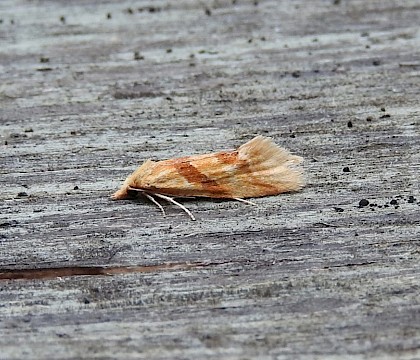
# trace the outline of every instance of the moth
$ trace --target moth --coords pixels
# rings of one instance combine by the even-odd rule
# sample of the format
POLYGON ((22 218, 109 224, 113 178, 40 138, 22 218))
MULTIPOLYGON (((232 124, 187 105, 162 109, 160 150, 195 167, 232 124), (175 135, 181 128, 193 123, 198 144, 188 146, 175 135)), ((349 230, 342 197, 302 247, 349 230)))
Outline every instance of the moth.
POLYGON ((269 138, 259 135, 232 151, 223 151, 209 154, 188 156, 160 161, 147 160, 130 175, 129 175, 120 189, 114 193, 111 197, 116 200, 131 198, 134 192, 140 193, 157 205, 165 216, 165 211, 156 198, 162 199, 172 203, 179 207, 195 220, 193 214, 183 205, 174 199, 181 197, 202 197, 224 199, 231 199, 254 204, 244 199, 274 195, 299 190, 304 186, 303 171, 298 165, 303 161, 302 157, 293 155, 287 150, 278 146, 269 138))

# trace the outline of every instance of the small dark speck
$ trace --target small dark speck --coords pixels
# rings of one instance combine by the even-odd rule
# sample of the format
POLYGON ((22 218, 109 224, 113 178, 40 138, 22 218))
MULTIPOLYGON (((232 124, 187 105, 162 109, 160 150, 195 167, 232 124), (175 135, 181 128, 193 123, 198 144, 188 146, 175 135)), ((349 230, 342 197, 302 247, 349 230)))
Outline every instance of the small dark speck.
POLYGON ((127 8, 126 10, 128 14, 133 14, 134 12, 132 8, 127 8))
POLYGON ((259 39, 262 41, 266 41, 266 37, 263 36, 259 39))
POLYGON ((373 119, 373 117, 369 116, 366 118, 366 121, 371 122, 373 119))
POLYGON ((62 23, 64 24, 66 22, 66 18, 64 16, 60 16, 60 18, 59 18, 62 23))
POLYGON ((381 107, 380 111, 381 110, 383 112, 387 111, 386 110, 385 107, 381 107))
POLYGON ((334 210, 337 212, 344 212, 344 209, 339 207, 334 207, 334 210))
POLYGON ((212 14, 211 10, 208 8, 205 9, 205 13, 207 16, 211 16, 212 14))
POLYGON ((301 72, 299 71, 294 71, 293 73, 292 71, 292 76, 295 78, 299 78, 301 76, 301 72))
POLYGON ((46 72, 54 70, 50 67, 43 67, 41 68, 36 69, 36 71, 42 72, 46 72))
POLYGON ((380 60, 375 60, 371 63, 375 66, 379 66, 381 64, 380 60))
POLYGON ((112 18, 112 14, 111 13, 107 13, 106 17, 108 18, 106 19, 111 19, 112 18))
POLYGON ((40 63, 48 63, 50 59, 47 57, 40 57, 40 63))
POLYGON ((76 186, 74 186, 73 190, 79 190, 79 188, 76 184, 76 186))
POLYGON ((19 221, 14 220, 10 220, 12 221, 7 221, 0 223, 0 227, 12 227, 17 226, 18 222, 19 221))
POLYGON ((417 200, 416 199, 414 196, 410 195, 407 202, 409 203, 413 203, 417 200))
POLYGON ((12 138, 28 137, 27 136, 26 134, 15 133, 11 133, 10 136, 12 138))
POLYGON ((20 192, 16 195, 19 197, 26 197, 29 195, 25 192, 20 192))
POLYGON ((72 135, 76 135, 77 134, 76 131, 71 131, 70 134, 72 135))
POLYGON ((353 125, 352 121, 348 121, 347 126, 348 128, 352 128, 353 126, 353 125))
POLYGON ((363 199, 359 201, 359 207, 364 207, 369 205, 369 201, 367 199, 363 199))
POLYGON ((380 119, 386 118, 390 118, 392 116, 389 114, 385 114, 381 116, 380 115, 380 119))
POLYGON ((84 298, 83 301, 84 304, 89 304, 90 302, 90 300, 86 298, 84 298))
POLYGON ((290 136, 290 138, 294 138, 297 136, 294 134, 290 134, 289 138, 290 136))
POLYGON ((135 51, 134 54, 134 60, 143 60, 144 58, 144 56, 140 55, 141 54, 137 51, 135 51))
POLYGON ((166 49, 167 54, 168 53, 172 53, 172 49, 171 48, 167 48, 169 49, 166 49))
POLYGON ((4 145, 8 145, 8 141, 4 141, 4 145))
POLYGON ((343 172, 349 173, 350 171, 349 166, 348 168, 347 166, 343 168, 343 172))
POLYGON ((339 5, 341 2, 341 0, 333 0, 333 5, 339 5))
POLYGON ((398 205, 398 201, 394 199, 390 201, 390 204, 393 205, 398 205))
POLYGON ((361 37, 368 37, 369 35, 369 33, 367 32, 362 32, 361 35, 361 37))
POLYGON ((33 129, 31 128, 25 128, 24 131, 25 133, 29 133, 33 132, 33 129))

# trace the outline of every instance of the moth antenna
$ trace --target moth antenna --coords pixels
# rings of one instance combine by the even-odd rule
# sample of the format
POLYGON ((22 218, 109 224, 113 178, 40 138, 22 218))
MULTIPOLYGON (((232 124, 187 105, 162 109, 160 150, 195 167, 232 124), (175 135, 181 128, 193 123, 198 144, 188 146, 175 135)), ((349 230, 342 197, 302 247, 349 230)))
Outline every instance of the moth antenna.
POLYGON ((165 211, 161 204, 154 199, 153 196, 152 196, 146 192, 144 192, 143 195, 145 196, 152 202, 157 206, 158 206, 161 211, 163 215, 163 216, 167 216, 166 215, 165 211))
POLYGON ((239 198, 232 198, 235 200, 246 204, 251 205, 257 206, 257 204, 253 202, 243 199, 239 198))
POLYGON ((168 196, 157 193, 153 193, 154 195, 163 199, 174 204, 179 207, 189 215, 191 219, 195 221, 196 220, 192 213, 184 206, 176 201, 172 198, 168 196))

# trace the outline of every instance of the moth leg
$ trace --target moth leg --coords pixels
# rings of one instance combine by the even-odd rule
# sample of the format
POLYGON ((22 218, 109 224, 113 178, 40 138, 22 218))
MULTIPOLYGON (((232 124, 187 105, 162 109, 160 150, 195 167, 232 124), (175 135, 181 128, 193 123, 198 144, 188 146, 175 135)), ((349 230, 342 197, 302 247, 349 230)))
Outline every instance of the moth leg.
POLYGON ((163 215, 163 216, 167 216, 166 215, 164 208, 148 193, 145 190, 141 189, 134 188, 130 186, 127 188, 130 190, 139 192, 146 196, 147 198, 157 206, 158 206, 161 211, 163 215))
POLYGON ((143 194, 152 202, 157 206, 158 206, 161 211, 163 215, 163 216, 167 216, 166 215, 165 211, 161 204, 154 199, 151 195, 145 192, 143 194))
POLYGON ((251 205, 257 206, 257 204, 253 202, 243 199, 239 198, 233 198, 233 199, 246 204, 251 205))
POLYGON ((184 206, 176 201, 172 198, 168 196, 157 193, 154 193, 152 194, 163 199, 174 204, 179 207, 189 215, 192 220, 196 220, 192 213, 184 206))

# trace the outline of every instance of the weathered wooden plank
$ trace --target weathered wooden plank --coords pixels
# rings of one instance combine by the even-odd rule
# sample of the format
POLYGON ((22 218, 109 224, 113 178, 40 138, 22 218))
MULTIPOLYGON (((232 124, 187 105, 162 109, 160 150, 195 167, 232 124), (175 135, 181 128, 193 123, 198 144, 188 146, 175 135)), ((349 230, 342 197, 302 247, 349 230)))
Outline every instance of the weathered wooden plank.
POLYGON ((420 357, 419 228, 419 91, 420 5, 418 1, 285 1, 145 2, 76 1, 61 3, 6 0, 0 3, 0 255, 0 346, 3 359, 53 358, 58 359, 83 358, 218 358, 349 358, 414 359, 420 357), (299 193, 255 200, 257 207, 226 201, 182 200, 198 219, 194 223, 179 210, 168 205, 165 219, 153 205, 145 201, 112 202, 108 197, 131 171, 147 158, 161 159, 236 147, 256 134, 264 134, 306 159, 307 187, 299 193), (369 200, 368 206, 358 206, 362 198, 369 200))

